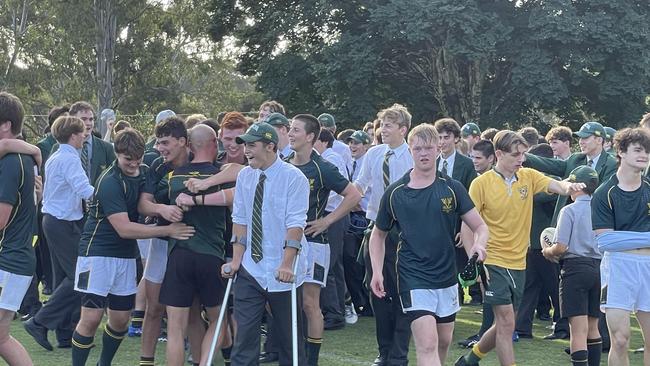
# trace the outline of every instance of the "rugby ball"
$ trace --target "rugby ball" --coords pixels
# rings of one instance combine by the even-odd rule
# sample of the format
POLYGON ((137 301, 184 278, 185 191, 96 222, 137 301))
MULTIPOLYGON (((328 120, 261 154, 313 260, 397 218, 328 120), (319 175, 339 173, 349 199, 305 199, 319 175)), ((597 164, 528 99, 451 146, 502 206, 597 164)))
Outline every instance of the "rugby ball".
POLYGON ((555 235, 556 231, 556 227, 548 227, 541 232, 540 239, 540 243, 543 249, 545 247, 550 247, 556 243, 554 242, 553 242, 555 235))

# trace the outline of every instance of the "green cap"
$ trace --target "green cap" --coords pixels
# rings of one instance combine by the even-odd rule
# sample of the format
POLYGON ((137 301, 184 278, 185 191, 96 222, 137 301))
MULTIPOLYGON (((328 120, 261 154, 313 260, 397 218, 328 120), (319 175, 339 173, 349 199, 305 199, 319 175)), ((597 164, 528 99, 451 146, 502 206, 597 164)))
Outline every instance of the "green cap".
POLYGON ((472 122, 467 122, 461 129, 461 134, 463 137, 467 137, 471 135, 475 136, 479 136, 481 135, 481 131, 477 124, 476 124, 472 122))
POLYGON ((572 171, 567 179, 569 182, 576 183, 583 183, 588 187, 586 187, 590 192, 594 192, 598 186, 599 182, 599 177, 597 171, 587 165, 583 165, 576 168, 572 171))
POLYGON ((276 132, 274 128, 269 124, 265 122, 258 122, 260 123, 255 123, 249 127, 245 134, 241 135, 236 138, 236 142, 240 144, 259 141, 272 142, 276 144, 278 143, 278 137, 276 132))
POLYGON ((269 115, 268 115, 264 122, 268 123, 272 126, 289 126, 290 124, 289 120, 282 114, 276 112, 269 115))
POLYGON ((590 121, 582 125, 579 131, 574 133, 574 134, 580 138, 586 138, 592 135, 599 137, 606 138, 606 133, 604 128, 599 122, 590 121))
POLYGON ((617 131, 614 129, 610 127, 605 126, 604 128, 606 135, 605 139, 608 140, 612 140, 614 136, 617 131))
POLYGON ((321 127, 325 127, 327 128, 332 127, 336 127, 335 119, 332 115, 327 113, 320 114, 317 119, 320 123, 321 127))
POLYGON ((366 144, 370 144, 371 140, 370 141, 370 136, 365 132, 361 130, 357 130, 352 133, 346 140, 346 142, 349 142, 350 140, 354 140, 359 143, 366 144))

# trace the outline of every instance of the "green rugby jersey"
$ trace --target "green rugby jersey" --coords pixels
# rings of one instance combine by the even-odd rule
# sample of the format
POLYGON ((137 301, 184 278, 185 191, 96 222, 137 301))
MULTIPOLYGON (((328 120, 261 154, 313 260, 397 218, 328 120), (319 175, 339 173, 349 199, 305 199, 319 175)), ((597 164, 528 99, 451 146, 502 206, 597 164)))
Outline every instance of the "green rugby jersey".
MULTIPOLYGON (((226 217, 229 208, 225 206, 207 206, 199 205, 193 207, 183 215, 183 222, 195 228, 194 236, 187 240, 169 239, 169 252, 178 247, 186 248, 196 253, 212 255, 224 259, 226 240, 225 236, 226 226, 226 217)), ((174 203, 179 194, 184 193, 192 195, 185 187, 184 182, 191 178, 204 179, 216 174, 221 170, 221 164, 205 162, 201 163, 192 163, 176 169, 168 175, 168 201, 174 203)), ((214 186, 201 193, 206 195, 235 185, 232 184, 214 186)))
POLYGON ((455 228, 458 217, 470 211, 474 205, 463 185, 459 182, 448 177, 443 177, 440 171, 432 184, 424 188, 417 189, 408 187, 410 180, 410 170, 404 176, 389 186, 383 194, 375 224, 378 229, 388 232, 395 226, 400 233, 399 237, 397 266, 399 294, 415 289, 436 289, 449 287, 457 283, 455 255, 455 228))
MULTIPOLYGON (((309 206, 307 217, 307 222, 313 221, 321 218, 325 216, 325 210, 330 192, 331 191, 341 194, 350 182, 341 175, 336 166, 324 159, 314 150, 311 152, 311 160, 307 163, 303 165, 295 165, 308 179, 310 187, 309 206)), ((306 239, 311 242, 322 243, 328 243, 327 231, 315 236, 307 236, 306 239)), ((290 163, 295 153, 293 153, 284 160, 290 163)))
POLYGON ((0 202, 13 206, 7 224, 0 232, 0 269, 12 273, 25 276, 32 276, 35 270, 36 262, 35 254, 32 245, 37 215, 34 197, 34 161, 32 157, 24 154, 7 154, 0 161, 0 202))
POLYGON ((135 177, 125 176, 117 165, 117 160, 98 178, 94 196, 89 205, 89 212, 79 244, 79 256, 87 257, 94 256, 125 258, 137 258, 139 252, 136 239, 122 239, 107 218, 111 215, 124 212, 128 214, 129 220, 133 222, 138 222, 139 215, 137 207, 140 194, 144 188, 145 180, 148 170, 146 165, 140 165, 140 174, 135 177))
POLYGON ((619 182, 615 173, 610 178, 596 190, 592 198, 591 206, 592 218, 592 226, 594 230, 603 229, 611 229, 619 231, 625 231, 646 232, 650 231, 650 179, 642 177, 641 185, 637 190, 628 192, 623 190, 618 187, 619 182))

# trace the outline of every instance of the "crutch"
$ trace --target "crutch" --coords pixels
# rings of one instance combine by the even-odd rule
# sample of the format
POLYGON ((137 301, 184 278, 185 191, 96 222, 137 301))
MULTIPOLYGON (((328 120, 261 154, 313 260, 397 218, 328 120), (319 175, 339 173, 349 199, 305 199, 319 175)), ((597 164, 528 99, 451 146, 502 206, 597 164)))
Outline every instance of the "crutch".
POLYGON ((299 259, 299 253, 297 253, 295 259, 293 267, 293 271, 294 277, 291 288, 291 304, 292 338, 292 365, 298 365, 298 326, 297 313, 298 309, 296 284, 297 284, 297 271, 299 259))
MULTIPOLYGON (((209 353, 207 363, 206 365, 212 365, 212 363, 216 346, 223 322, 228 303, 228 300, 232 285, 233 277, 228 279, 223 301, 220 310, 214 335, 212 339, 209 353)), ((229 274, 232 270, 229 264, 224 267, 224 273, 229 274)))

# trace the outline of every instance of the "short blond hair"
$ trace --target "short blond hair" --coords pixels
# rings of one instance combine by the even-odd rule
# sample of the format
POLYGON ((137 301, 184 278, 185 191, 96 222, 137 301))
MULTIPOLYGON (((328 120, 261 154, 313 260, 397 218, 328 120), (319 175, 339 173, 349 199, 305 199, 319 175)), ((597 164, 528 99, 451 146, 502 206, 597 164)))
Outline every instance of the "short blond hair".
POLYGON ((416 137, 426 143, 430 143, 437 144, 439 140, 439 136, 438 132, 435 127, 429 124, 424 123, 416 126, 409 132, 407 140, 409 144, 413 142, 416 137))
POLYGON ((390 107, 382 110, 378 113, 377 117, 382 121, 391 122, 397 123, 399 127, 406 127, 408 131, 410 129, 412 117, 405 106, 396 103, 390 107))
POLYGON ((72 116, 64 115, 57 118, 52 125, 51 132, 54 137, 58 143, 63 144, 67 144, 73 134, 81 133, 85 131, 85 127, 83 122, 80 118, 72 116))
POLYGON ((188 116, 187 116, 185 120, 185 125, 188 130, 194 127, 194 126, 207 119, 206 115, 200 114, 192 114, 188 116))

